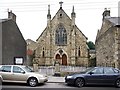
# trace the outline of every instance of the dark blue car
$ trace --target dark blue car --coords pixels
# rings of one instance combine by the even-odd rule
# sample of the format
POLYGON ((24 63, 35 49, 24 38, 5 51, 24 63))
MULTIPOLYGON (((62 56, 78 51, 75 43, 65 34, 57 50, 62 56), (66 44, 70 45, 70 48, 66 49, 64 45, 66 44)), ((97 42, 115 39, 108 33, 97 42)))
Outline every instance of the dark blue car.
POLYGON ((95 68, 90 68, 83 72, 73 74, 69 75, 68 74, 65 78, 65 81, 68 85, 72 85, 71 84, 76 86, 79 87, 83 87, 85 85, 115 85, 115 86, 120 88, 120 72, 119 70, 112 67, 93 67, 95 68))

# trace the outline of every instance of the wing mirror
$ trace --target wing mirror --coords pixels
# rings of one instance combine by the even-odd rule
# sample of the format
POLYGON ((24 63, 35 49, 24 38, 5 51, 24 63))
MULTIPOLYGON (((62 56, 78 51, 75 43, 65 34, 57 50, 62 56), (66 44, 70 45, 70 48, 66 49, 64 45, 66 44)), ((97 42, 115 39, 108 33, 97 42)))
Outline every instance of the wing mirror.
POLYGON ((89 72, 90 75, 94 74, 94 72, 89 72))
POLYGON ((25 74, 25 71, 21 71, 22 74, 25 74))

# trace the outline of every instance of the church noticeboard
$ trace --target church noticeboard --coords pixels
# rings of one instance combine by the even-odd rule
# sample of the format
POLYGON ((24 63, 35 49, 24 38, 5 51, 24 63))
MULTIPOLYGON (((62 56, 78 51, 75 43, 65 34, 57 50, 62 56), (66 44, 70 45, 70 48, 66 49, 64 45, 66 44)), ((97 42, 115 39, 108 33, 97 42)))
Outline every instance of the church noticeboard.
POLYGON ((19 65, 23 65, 23 57, 15 57, 14 60, 14 64, 19 65))

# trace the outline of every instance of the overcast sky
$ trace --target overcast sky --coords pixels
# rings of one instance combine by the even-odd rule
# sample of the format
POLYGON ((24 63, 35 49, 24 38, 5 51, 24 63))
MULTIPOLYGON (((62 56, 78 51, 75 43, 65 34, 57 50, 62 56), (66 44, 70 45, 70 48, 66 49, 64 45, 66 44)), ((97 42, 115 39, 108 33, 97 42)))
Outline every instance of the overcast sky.
MULTIPOLYGON (((17 21, 16 21, 19 28, 25 39, 31 39, 35 41, 41 34, 45 28, 47 24, 47 20, 48 6, 50 4, 51 15, 53 18, 55 14, 56 14, 60 7, 59 3, 61 0, 0 0, 0 19, 8 18, 7 17, 7 13, 8 9, 15 13, 17 17, 17 21)), ((102 28, 101 27, 102 21, 102 14, 104 10, 104 8, 109 8, 111 11, 111 17, 118 17, 118 4, 119 0, 62 0, 64 2, 63 4, 63 8, 69 17, 71 17, 71 14, 73 5, 74 5, 76 16, 76 22, 75 22, 78 27, 83 33, 87 38, 88 36, 88 41, 92 41, 95 42, 96 37, 98 29, 102 28)))

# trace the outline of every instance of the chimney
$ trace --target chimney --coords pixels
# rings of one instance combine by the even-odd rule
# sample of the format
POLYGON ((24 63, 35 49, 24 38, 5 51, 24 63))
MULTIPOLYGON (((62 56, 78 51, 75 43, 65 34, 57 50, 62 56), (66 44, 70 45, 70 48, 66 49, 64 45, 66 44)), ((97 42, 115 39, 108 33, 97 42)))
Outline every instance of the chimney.
POLYGON ((12 10, 10 11, 8 11, 8 18, 11 19, 16 22, 16 16, 13 12, 12 14, 12 10))
POLYGON ((105 18, 110 18, 110 8, 109 10, 106 8, 105 7, 103 14, 102 13, 103 17, 103 21, 105 18))

